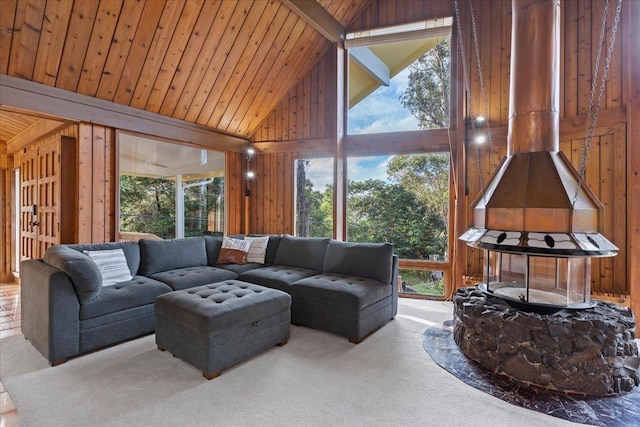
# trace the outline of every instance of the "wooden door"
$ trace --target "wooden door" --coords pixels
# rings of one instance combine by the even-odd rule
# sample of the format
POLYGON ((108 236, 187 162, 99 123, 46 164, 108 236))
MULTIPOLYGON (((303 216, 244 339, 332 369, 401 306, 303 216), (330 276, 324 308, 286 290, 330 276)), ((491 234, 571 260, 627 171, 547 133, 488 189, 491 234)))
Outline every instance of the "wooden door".
POLYGON ((75 242, 75 212, 76 208, 75 173, 75 138, 63 137, 47 142, 23 154, 20 161, 21 191, 21 215, 20 219, 21 235, 21 259, 35 259, 43 257, 46 250, 54 244, 75 242))
POLYGON ((60 217, 60 170, 61 164, 60 145, 59 141, 51 141, 38 148, 37 157, 38 173, 37 190, 37 223, 34 229, 36 234, 38 257, 43 256, 46 249, 54 244, 59 243, 60 217))
POLYGON ((37 238, 34 221, 37 221, 37 172, 38 168, 37 161, 37 150, 31 150, 22 155, 20 161, 20 202, 21 206, 20 211, 20 248, 21 260, 33 258, 38 258, 37 245, 37 238))

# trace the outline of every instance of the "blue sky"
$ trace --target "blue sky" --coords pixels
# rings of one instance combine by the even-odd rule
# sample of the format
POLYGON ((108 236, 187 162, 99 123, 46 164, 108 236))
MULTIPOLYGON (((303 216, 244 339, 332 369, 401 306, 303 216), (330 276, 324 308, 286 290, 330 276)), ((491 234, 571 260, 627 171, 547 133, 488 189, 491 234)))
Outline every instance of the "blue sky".
POLYGON ((418 120, 406 109, 402 105, 399 98, 407 86, 410 69, 408 67, 392 78, 388 87, 382 86, 362 101, 349 110, 348 127, 348 134, 356 134, 375 133, 395 131, 415 130, 419 129, 418 120))
MULTIPOLYGON (((348 134, 356 134, 377 133, 420 129, 419 128, 417 119, 400 103, 399 98, 408 84, 409 68, 407 68, 392 78, 388 87, 382 86, 375 91, 371 95, 349 110, 348 134)), ((377 179, 386 180, 386 165, 393 156, 378 156, 374 157, 357 157, 349 158, 348 165, 348 173, 349 179, 361 181, 368 179, 377 179)), ((315 191, 323 191, 326 185, 332 183, 333 175, 333 159, 311 159, 307 173, 307 177, 313 182, 315 191)))

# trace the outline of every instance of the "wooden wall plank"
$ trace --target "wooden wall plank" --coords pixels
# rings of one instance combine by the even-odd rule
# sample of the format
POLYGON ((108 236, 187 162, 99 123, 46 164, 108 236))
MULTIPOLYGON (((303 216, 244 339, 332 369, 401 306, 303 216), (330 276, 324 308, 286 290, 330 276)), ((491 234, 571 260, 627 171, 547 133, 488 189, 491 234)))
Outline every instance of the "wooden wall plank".
POLYGON ((209 126, 219 129, 224 127, 221 119, 226 118, 225 123, 229 122, 232 116, 227 111, 237 94, 246 92, 247 84, 244 80, 248 70, 254 68, 252 64, 256 63, 254 57, 259 53, 258 49, 272 23, 271 18, 277 14, 280 4, 273 2, 253 4, 241 31, 251 36, 246 40, 236 39, 232 49, 233 55, 229 56, 221 73, 221 78, 216 81, 216 91, 211 91, 209 99, 218 99, 207 121, 209 126))
POLYGON ((92 139, 92 167, 90 172, 92 176, 91 219, 91 242, 100 242, 104 241, 105 231, 105 226, 108 222, 108 217, 105 216, 105 200, 108 195, 105 191, 105 173, 106 159, 105 152, 106 148, 105 133, 105 127, 94 125, 92 139))
POLYGON ((68 32, 64 44, 64 48, 60 63, 62 64, 58 72, 58 76, 56 80, 56 87, 62 89, 74 92, 77 88, 91 35, 96 15, 99 2, 92 0, 79 0, 74 2, 70 20, 69 27, 76 30, 68 32))
POLYGON ((65 38, 70 20, 73 3, 72 1, 47 1, 46 6, 38 50, 39 54, 36 59, 32 80, 50 86, 55 86, 56 79, 58 74, 65 38))
POLYGON ((202 47, 201 54, 198 58, 197 67, 192 70, 179 98, 176 105, 173 113, 176 118, 184 119, 191 107, 196 103, 199 107, 198 101, 194 100, 199 88, 203 81, 210 81, 205 76, 218 49, 222 49, 225 47, 220 45, 219 41, 226 29, 231 15, 237 4, 234 2, 222 2, 209 31, 209 34, 202 47))
POLYGON ((82 122, 79 126, 78 155, 78 243, 91 243, 93 238, 92 227, 92 223, 93 179, 92 175, 93 163, 93 125, 82 122))
POLYGON ((8 57, 9 61, 7 65, 7 74, 11 75, 15 75, 17 69, 20 51, 20 45, 24 23, 25 16, 28 3, 23 1, 16 4, 14 20, 11 26, 11 45, 8 57))
POLYGON ((9 63, 12 47, 12 41, 14 34, 14 21, 17 11, 17 0, 8 0, 3 2, 3 12, 0 16, 0 74, 8 74, 9 63))
POLYGON ((87 55, 82 68, 82 77, 78 83, 77 90, 80 93, 91 96, 95 96, 97 92, 107 59, 122 7, 124 0, 115 0, 113 1, 101 2, 96 14, 94 26, 87 50, 87 55))
MULTIPOLYGON (((163 101, 159 111, 160 114, 171 116, 174 112, 179 102, 188 82, 194 80, 191 75, 196 70, 206 68, 210 62, 211 57, 210 52, 204 49, 212 49, 214 52, 217 47, 212 45, 213 40, 219 40, 220 34, 226 27, 224 21, 227 16, 223 8, 219 17, 223 19, 223 25, 213 25, 214 20, 218 11, 222 4, 221 2, 205 2, 202 9, 190 38, 172 81, 168 92, 163 101)), ((225 5, 233 10, 235 3, 229 2, 225 5)))
MULTIPOLYGON (((152 91, 162 63, 173 39, 172 37, 175 31, 179 28, 178 24, 184 8, 187 4, 186 2, 171 1, 166 3, 166 6, 164 10, 145 60, 139 79, 129 105, 135 108, 144 109, 152 91)), ((193 12, 188 12, 189 15, 193 12)))
POLYGON ((151 46, 155 35, 158 30, 158 25, 166 5, 165 0, 155 0, 146 2, 140 21, 133 40, 129 54, 127 63, 119 80, 113 99, 114 102, 125 105, 129 104, 132 97, 142 69, 147 59, 147 55, 151 46))
POLYGON ((40 0, 26 1, 25 19, 20 36, 20 49, 16 64, 16 68, 13 72, 14 75, 28 80, 32 78, 37 54, 46 3, 40 0))
POLYGON ((191 31, 199 15, 203 5, 203 0, 194 0, 185 3, 174 31, 158 72, 148 96, 145 104, 140 107, 152 112, 158 112, 171 83, 173 77, 188 43, 191 31))

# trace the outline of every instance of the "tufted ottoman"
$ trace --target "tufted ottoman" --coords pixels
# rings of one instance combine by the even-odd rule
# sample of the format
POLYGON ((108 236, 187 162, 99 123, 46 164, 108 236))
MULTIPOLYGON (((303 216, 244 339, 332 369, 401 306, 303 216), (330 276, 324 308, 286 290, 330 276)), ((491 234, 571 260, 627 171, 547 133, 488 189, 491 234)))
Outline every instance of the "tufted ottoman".
POLYGON ((221 371, 274 346, 286 344, 289 336, 291 298, 287 293, 236 280, 224 281, 161 295, 155 299, 156 342, 159 350, 168 350, 174 355, 203 371, 203 376, 209 380, 220 375, 221 371))

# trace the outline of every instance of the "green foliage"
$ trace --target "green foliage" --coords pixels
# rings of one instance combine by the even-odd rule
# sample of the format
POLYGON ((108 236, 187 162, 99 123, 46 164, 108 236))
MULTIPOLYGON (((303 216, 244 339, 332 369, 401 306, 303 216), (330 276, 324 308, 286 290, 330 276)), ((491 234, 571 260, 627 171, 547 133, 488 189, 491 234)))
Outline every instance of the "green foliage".
POLYGON ((408 86, 400 98, 402 105, 410 111, 417 118, 422 129, 443 128, 448 127, 449 121, 450 61, 450 54, 449 39, 445 39, 411 65, 410 70, 408 86))
POLYGON ((400 184, 390 184, 380 180, 349 181, 347 214, 348 228, 348 240, 359 242, 388 242, 394 244, 394 250, 401 258, 416 259, 425 259, 431 254, 444 254, 447 246, 443 246, 441 240, 436 238, 441 232, 443 225, 438 216, 432 212, 411 193, 400 184))
MULTIPOLYGON (((120 175, 120 227, 122 231, 146 233, 151 233, 163 238, 175 238, 175 210, 176 196, 175 181, 171 180, 125 175, 120 175)), ((185 212, 185 236, 202 235, 204 231, 223 231, 221 230, 209 230, 208 223, 209 212, 216 209, 221 216, 224 211, 224 204, 222 199, 224 192, 224 178, 215 178, 213 182, 206 185, 191 187, 186 189, 184 198, 185 212)))
POLYGON ((450 180, 449 182, 450 163, 448 153, 433 153, 427 154, 398 155, 391 159, 387 167, 387 173, 392 181, 399 184, 410 193, 431 212, 438 215, 444 227, 436 236, 441 245, 447 246, 448 226, 449 198, 450 180))

